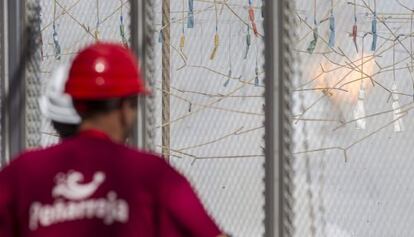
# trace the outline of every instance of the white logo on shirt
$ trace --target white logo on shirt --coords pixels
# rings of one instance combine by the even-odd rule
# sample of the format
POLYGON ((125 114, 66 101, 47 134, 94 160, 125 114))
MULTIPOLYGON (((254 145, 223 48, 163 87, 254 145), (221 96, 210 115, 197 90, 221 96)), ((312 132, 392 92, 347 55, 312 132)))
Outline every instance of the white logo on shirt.
POLYGON ((52 192, 52 196, 56 198, 61 197, 71 200, 79 200, 87 198, 94 194, 97 189, 98 189, 99 185, 103 183, 105 179, 105 174, 102 172, 96 172, 93 177, 93 180, 89 183, 84 184, 80 183, 85 180, 83 176, 80 172, 74 171, 70 171, 67 175, 60 173, 56 176, 56 181, 57 185, 53 188, 52 192))
POLYGON ((52 190, 52 195, 55 199, 52 204, 42 204, 39 202, 33 202, 30 208, 30 213, 29 228, 34 231, 40 227, 46 227, 51 225, 69 221, 90 219, 95 218, 101 219, 106 225, 110 225, 115 222, 126 223, 129 218, 129 205, 125 200, 119 199, 117 193, 113 191, 109 191, 106 196, 94 199, 89 199, 98 189, 101 184, 105 181, 106 177, 104 173, 100 171, 95 173, 92 180, 88 183, 82 183, 84 180, 84 175, 76 171, 70 171, 66 174, 62 173, 57 174, 55 178, 56 185, 52 190))

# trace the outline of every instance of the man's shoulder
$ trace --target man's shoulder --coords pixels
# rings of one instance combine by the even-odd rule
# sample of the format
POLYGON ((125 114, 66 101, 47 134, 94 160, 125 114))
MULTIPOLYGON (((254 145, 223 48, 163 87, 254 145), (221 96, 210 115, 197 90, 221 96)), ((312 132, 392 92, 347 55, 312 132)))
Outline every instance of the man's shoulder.
POLYGON ((45 147, 29 148, 24 151, 19 155, 15 158, 19 158, 24 160, 26 159, 30 159, 34 157, 47 157, 50 155, 49 154, 62 152, 63 150, 67 150, 67 149, 70 145, 71 142, 69 142, 63 141, 65 142, 61 142, 45 147))
POLYGON ((132 161, 141 162, 148 162, 153 163, 159 165, 166 165, 166 163, 164 159, 159 155, 155 153, 150 151, 146 151, 123 145, 120 145, 123 147, 124 153, 127 159, 131 159, 132 161))
POLYGON ((46 158, 48 157, 48 153, 56 151, 60 145, 61 144, 57 144, 46 148, 40 148, 42 147, 36 148, 31 148, 27 149, 14 157, 10 162, 9 165, 17 165, 15 166, 21 165, 27 163, 33 163, 37 162, 37 159, 46 158))
POLYGON ((148 169, 147 171, 152 172, 158 175, 167 176, 174 176, 178 175, 181 176, 181 174, 174 168, 160 155, 150 151, 146 151, 138 149, 125 146, 124 148, 127 154, 127 164, 131 164, 131 168, 134 168, 132 164, 136 164, 138 166, 142 168, 144 167, 148 169))

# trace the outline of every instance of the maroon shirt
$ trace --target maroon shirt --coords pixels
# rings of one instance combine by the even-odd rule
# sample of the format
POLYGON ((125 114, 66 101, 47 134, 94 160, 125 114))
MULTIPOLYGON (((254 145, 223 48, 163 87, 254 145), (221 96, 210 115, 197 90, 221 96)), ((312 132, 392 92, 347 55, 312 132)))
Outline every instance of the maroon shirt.
POLYGON ((205 237, 215 237, 220 234, 220 230, 208 215, 186 179, 157 156, 141 152, 113 142, 104 134, 97 131, 86 131, 53 147, 24 153, 14 160, 0 172, 0 237, 20 236, 24 237, 75 236, 134 236, 147 237, 151 236, 174 237, 184 236, 205 237))

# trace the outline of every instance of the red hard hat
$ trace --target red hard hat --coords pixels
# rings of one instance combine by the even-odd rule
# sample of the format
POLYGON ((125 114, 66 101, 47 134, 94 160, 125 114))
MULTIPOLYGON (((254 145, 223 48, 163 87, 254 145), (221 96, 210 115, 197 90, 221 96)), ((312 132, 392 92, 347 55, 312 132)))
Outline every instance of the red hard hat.
POLYGON ((69 74, 69 77, 65 88, 65 92, 72 96, 73 100, 102 100, 106 99, 124 97, 141 94, 145 94, 148 92, 145 87, 138 66, 138 61, 130 50, 119 44, 111 43, 96 43, 80 51, 73 61, 69 74))

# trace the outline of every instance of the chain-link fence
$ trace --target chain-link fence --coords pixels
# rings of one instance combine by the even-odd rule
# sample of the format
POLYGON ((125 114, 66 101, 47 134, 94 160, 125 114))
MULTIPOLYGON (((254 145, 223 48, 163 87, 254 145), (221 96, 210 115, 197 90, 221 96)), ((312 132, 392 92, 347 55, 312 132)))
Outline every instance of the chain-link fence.
MULTIPOLYGON (((44 91, 51 73, 56 66, 60 64, 68 64, 78 50, 86 45, 99 40, 104 41, 111 41, 129 44, 130 32, 129 28, 130 20, 130 3, 126 0, 97 1, 75 0, 60 0, 48 1, 40 0, 41 12, 41 53, 40 72, 41 88, 34 86, 28 86, 29 93, 35 93, 39 91, 44 91)), ((44 146, 57 142, 58 138, 52 128, 49 121, 41 116, 41 139, 40 144, 44 146)), ((37 99, 28 100, 28 107, 31 103, 38 104, 37 99)), ((38 107, 34 109, 38 112, 38 107)), ((39 145, 38 142, 33 145, 39 145)))
MULTIPOLYGON (((290 161, 293 165, 294 190, 281 190, 283 198, 288 199, 281 208, 287 212, 291 206, 294 214, 292 229, 288 220, 284 223, 287 236, 412 236, 411 219, 411 148, 414 144, 410 135, 413 129, 410 120, 414 90, 414 61, 413 50, 414 5, 409 1, 353 0, 349 1, 327 0, 296 0, 296 11, 282 11, 297 20, 297 28, 289 21, 282 27, 280 39, 286 47, 295 47, 297 55, 282 55, 285 67, 279 75, 288 75, 299 80, 281 82, 280 87, 293 90, 289 100, 293 100, 294 156, 283 168, 289 169, 290 161), (298 44, 289 41, 296 33, 298 44)), ((145 19, 154 43, 150 42, 145 69, 151 71, 154 92, 155 110, 149 109, 146 118, 155 117, 155 134, 154 143, 157 151, 169 155, 169 162, 190 178, 210 213, 226 231, 237 236, 262 236, 264 232, 264 171, 265 161, 263 153, 264 56, 262 1, 256 0, 200 1, 196 0, 168 1, 156 0, 147 5, 156 14, 145 19), (166 2, 171 6, 166 15, 166 2)), ((49 145, 58 140, 48 122, 39 115, 37 101, 55 65, 68 62, 81 47, 98 39, 125 42, 129 42, 130 6, 128 1, 40 0, 41 12, 40 26, 41 37, 32 39, 40 46, 26 66, 26 142, 28 146, 49 145)), ((281 136, 282 144, 288 146, 291 140, 281 136)), ((289 110, 290 105, 280 110, 289 110)), ((280 177, 287 182, 289 177, 280 177)))
POLYGON ((295 164, 296 236, 410 236, 414 234, 411 224, 413 186, 411 181, 413 164, 412 159, 412 148, 414 143, 412 137, 413 128, 411 120, 413 104, 413 10, 414 6, 412 1, 394 1, 364 0, 344 1, 322 0, 306 1, 298 0, 296 16, 299 22, 299 43, 297 50, 301 60, 302 77, 295 87, 294 99, 296 105, 293 119, 296 130, 295 139, 295 164))
POLYGON ((264 231, 263 223, 264 187, 263 122, 264 118, 263 105, 264 76, 263 67, 263 30, 262 1, 244 1, 240 0, 222 1, 197 1, 187 0, 170 2, 170 22, 161 24, 166 12, 162 11, 163 1, 155 1, 156 13, 156 65, 160 65, 156 69, 157 127, 156 145, 160 153, 163 148, 170 151, 170 162, 190 178, 210 212, 225 230, 237 236, 261 236, 264 231), (161 49, 166 41, 170 43, 170 55, 161 49), (162 66, 162 60, 170 60, 170 69, 162 66), (170 80, 169 92, 165 88, 165 80, 170 80), (165 95, 171 99, 170 104, 164 102, 165 95), (169 119, 165 120, 165 112, 170 112, 169 119), (170 34, 165 33, 166 27, 170 27, 170 34), (169 134, 165 126, 170 126, 169 134), (171 139, 165 142, 167 135, 171 139))
POLYGON ((42 60, 41 47, 41 13, 40 15, 41 9, 39 3, 36 1, 29 1, 26 6, 26 11, 27 21, 32 23, 29 26, 28 38, 23 47, 27 47, 25 55, 23 59, 25 63, 21 63, 25 66, 24 87, 26 90, 25 97, 26 101, 25 106, 25 120, 24 124, 26 125, 25 134, 25 147, 35 147, 40 145, 41 139, 41 117, 38 100, 42 93, 41 88, 40 65, 42 60))
MULTIPOLYGON (((211 214, 225 230, 237 236, 261 236, 264 232, 263 220, 264 216, 264 182, 263 127, 264 113, 263 109, 264 73, 263 69, 264 57, 262 1, 244 1, 240 0, 224 1, 169 1, 170 7, 167 24, 162 24, 162 0, 146 3, 155 14, 150 20, 146 19, 146 24, 154 24, 148 29, 154 29, 151 33, 155 44, 148 44, 153 55, 145 54, 149 59, 144 66, 147 75, 155 67, 153 78, 147 78, 154 82, 155 111, 148 110, 147 119, 155 116, 155 145, 158 152, 162 152, 163 141, 167 140, 170 163, 184 173, 192 182, 211 214), (168 93, 161 87, 168 73, 170 87, 168 93), (170 69, 162 67, 162 61, 169 59, 170 69), (166 50, 162 50, 162 45, 169 40, 166 50), (166 35, 165 28, 170 28, 170 33, 166 35), (171 115, 167 118, 163 114, 167 112, 171 115), (167 106, 166 97, 171 101, 167 106)), ((30 63, 31 68, 26 74, 26 144, 30 147, 41 145, 46 146, 56 143, 58 139, 48 120, 39 114, 38 99, 45 90, 52 71, 58 64, 69 63, 78 50, 87 44, 98 40, 124 42, 129 42, 130 6, 127 0, 96 1, 76 0, 56 0, 50 1, 40 0, 41 18, 36 20, 40 27, 40 33, 37 39, 38 50, 30 63)))

